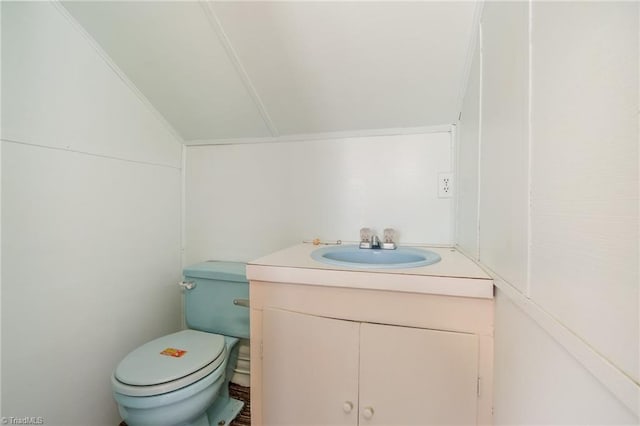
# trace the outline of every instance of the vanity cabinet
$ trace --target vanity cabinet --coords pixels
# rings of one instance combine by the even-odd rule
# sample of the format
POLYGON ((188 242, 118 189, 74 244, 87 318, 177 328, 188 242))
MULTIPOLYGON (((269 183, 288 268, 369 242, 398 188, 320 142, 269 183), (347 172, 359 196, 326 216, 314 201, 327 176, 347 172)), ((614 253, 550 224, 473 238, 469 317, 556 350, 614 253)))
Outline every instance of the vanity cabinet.
POLYGON ((475 424, 476 420, 476 404, 478 385, 478 338, 472 334, 340 320, 275 309, 264 309, 262 314, 263 366, 262 385, 263 423, 267 425, 413 425, 475 424))
POLYGON ((405 425, 492 424, 493 300, 452 296, 263 281, 250 280, 252 359, 252 425, 290 425, 405 425))
POLYGON ((355 425, 354 418, 357 413, 358 379, 359 323, 324 318, 278 310, 265 309, 263 313, 262 384, 263 424, 268 425, 355 425))

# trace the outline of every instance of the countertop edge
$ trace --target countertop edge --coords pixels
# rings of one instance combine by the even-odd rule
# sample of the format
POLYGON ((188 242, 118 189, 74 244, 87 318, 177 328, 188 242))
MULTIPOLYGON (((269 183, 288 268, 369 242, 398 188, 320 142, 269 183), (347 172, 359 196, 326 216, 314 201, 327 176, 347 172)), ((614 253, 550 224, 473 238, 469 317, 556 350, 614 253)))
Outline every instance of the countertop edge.
POLYGON ((484 278, 472 278, 426 275, 417 275, 405 273, 400 274, 389 272, 322 269, 299 267, 268 265, 249 263, 246 269, 249 281, 260 281, 295 284, 353 288, 357 289, 390 291, 463 297, 487 299, 493 299, 493 280, 484 278), (390 283, 394 278, 394 274, 400 282, 396 283, 390 283))

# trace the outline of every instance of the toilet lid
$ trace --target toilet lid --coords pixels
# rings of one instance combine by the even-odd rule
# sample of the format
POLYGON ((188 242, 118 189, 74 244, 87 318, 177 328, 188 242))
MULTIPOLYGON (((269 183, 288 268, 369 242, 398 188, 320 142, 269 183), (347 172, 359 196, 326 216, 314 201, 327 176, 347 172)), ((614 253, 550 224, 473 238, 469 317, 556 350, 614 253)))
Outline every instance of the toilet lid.
POLYGON ((158 338, 141 346, 130 353, 118 364, 114 374, 115 378, 123 384, 134 386, 151 386, 174 381, 190 375, 202 369, 220 358, 224 358, 225 341, 223 336, 219 335, 192 330, 184 330, 179 332, 158 338))

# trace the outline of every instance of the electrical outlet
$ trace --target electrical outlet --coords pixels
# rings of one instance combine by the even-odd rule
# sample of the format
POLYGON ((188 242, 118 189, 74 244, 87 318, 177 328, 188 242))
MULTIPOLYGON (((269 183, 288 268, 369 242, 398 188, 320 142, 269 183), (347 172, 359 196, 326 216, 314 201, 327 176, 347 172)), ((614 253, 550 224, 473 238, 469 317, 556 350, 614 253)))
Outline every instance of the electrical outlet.
POLYGON ((449 172, 443 173, 438 173, 438 198, 451 198, 453 194, 453 174, 449 172))

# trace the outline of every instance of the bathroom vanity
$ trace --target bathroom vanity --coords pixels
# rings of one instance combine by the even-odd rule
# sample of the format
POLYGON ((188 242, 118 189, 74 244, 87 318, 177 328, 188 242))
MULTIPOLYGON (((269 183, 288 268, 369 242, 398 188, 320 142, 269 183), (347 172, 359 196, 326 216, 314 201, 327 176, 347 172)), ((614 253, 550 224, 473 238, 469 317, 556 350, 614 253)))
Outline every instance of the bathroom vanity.
POLYGON ((430 266, 401 269, 355 269, 326 264, 313 260, 310 254, 319 247, 304 243, 250 262, 246 269, 250 283, 251 327, 251 405, 252 425, 391 425, 492 424, 493 282, 487 274, 459 252, 449 248, 428 248, 443 259, 430 266))

